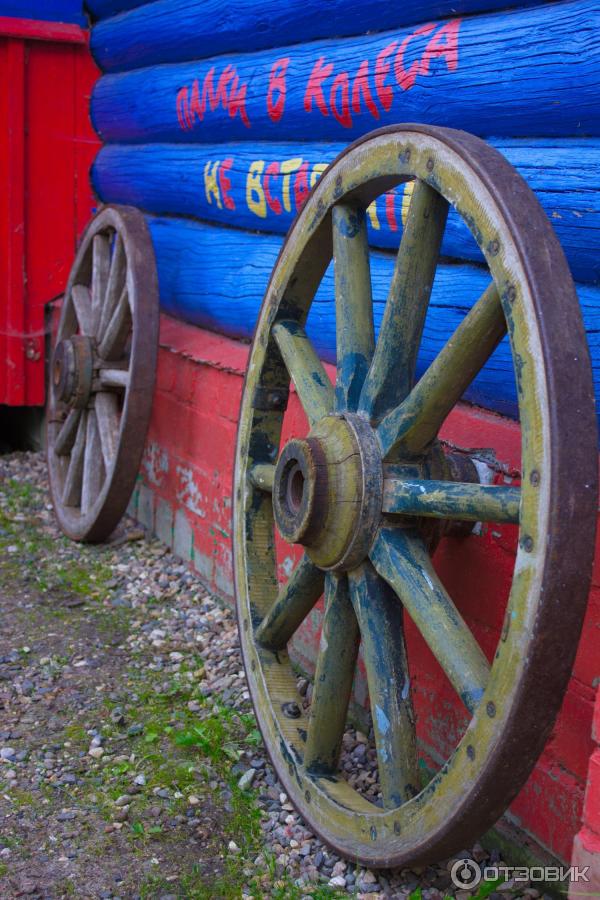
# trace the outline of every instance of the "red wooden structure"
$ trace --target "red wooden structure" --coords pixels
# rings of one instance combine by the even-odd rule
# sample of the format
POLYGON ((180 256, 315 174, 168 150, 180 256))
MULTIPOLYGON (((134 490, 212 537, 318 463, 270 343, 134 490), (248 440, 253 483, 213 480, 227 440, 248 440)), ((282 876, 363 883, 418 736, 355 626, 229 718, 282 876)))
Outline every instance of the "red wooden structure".
POLYGON ((0 125, 3 137, 0 143, 0 238, 0 404, 15 406, 44 404, 45 338, 44 304, 62 292, 74 254, 76 240, 90 216, 94 202, 87 172, 99 145, 89 120, 89 96, 98 72, 88 51, 88 32, 77 25, 0 16, 0 125))

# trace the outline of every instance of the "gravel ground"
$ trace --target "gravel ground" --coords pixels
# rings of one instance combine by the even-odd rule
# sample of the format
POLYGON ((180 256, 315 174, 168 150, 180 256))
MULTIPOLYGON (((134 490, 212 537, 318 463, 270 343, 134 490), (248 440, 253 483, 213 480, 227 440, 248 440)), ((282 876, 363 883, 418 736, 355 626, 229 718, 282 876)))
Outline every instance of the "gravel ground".
MULTIPOLYGON (((450 861, 422 870, 372 872, 345 862, 315 839, 294 811, 268 763, 252 713, 232 613, 207 594, 199 579, 156 541, 148 540, 132 521, 124 521, 108 545, 84 548, 68 541, 57 531, 48 497, 43 456, 20 453, 0 456, 0 588, 2 625, 0 645, 0 897, 153 898, 324 898, 354 895, 365 900, 387 897, 431 900, 472 895, 451 888, 450 861)), ((374 799, 378 796, 374 756, 369 736, 351 730, 345 735, 343 764, 348 778, 374 799)), ((540 896, 537 890, 507 885, 491 894, 489 886, 476 897, 540 896)), ((482 863, 501 860, 478 845, 460 854, 482 863)), ((310 697, 310 683, 300 680, 300 690, 310 697)))

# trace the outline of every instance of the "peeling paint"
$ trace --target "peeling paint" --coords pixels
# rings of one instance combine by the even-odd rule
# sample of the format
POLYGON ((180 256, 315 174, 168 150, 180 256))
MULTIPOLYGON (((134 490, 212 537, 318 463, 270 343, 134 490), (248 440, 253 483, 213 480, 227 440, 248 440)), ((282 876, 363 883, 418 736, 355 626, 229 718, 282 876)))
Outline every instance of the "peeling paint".
POLYGON ((425 487, 421 485, 419 485, 409 482, 405 482, 406 486, 409 488, 413 488, 418 489, 421 493, 425 493, 425 487))
POLYGON ((142 468, 145 472, 146 480, 152 485, 157 486, 161 486, 169 470, 169 461, 168 452, 162 448, 155 442, 149 442, 145 448, 142 460, 142 468))
POLYGON ((410 678, 407 676, 405 679, 401 694, 401 697, 403 701, 407 700, 410 694, 410 678))
POLYGON ((285 556, 281 563, 279 563, 278 570, 278 574, 281 579, 286 579, 290 577, 293 571, 294 567, 294 560, 290 555, 285 556))
POLYGON ((428 574, 425 570, 422 570, 422 574, 424 578, 429 586, 431 590, 434 590, 434 585, 431 579, 428 574))
MULTIPOLYGON (((475 467, 481 484, 486 485, 493 483, 494 471, 492 467, 486 462, 474 456, 471 456, 471 461, 475 467)), ((508 483, 512 483, 511 479, 508 483)))
POLYGON ((375 711, 377 722, 378 728, 381 734, 384 735, 387 733, 390 727, 390 722, 387 716, 383 710, 379 706, 375 706, 375 711))
POLYGON ((201 504, 205 503, 206 499, 201 493, 194 479, 193 473, 191 468, 178 465, 176 470, 179 480, 179 486, 176 494, 177 500, 193 513, 201 518, 206 518, 206 510, 201 504))

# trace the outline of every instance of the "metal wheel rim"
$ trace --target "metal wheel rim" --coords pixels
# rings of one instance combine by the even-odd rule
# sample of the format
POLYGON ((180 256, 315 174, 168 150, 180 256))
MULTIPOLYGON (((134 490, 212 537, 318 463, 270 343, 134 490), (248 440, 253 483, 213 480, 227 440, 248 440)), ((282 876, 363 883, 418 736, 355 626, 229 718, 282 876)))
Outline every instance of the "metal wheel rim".
POLYGON ((587 599, 595 532, 597 438, 589 357, 575 291, 560 247, 533 194, 504 158, 478 139, 454 130, 409 125, 379 130, 352 145, 324 173, 288 235, 267 289, 249 362, 239 423, 234 494, 234 560, 238 616, 243 657, 258 721, 277 773, 297 809, 324 840, 343 854, 374 866, 402 865, 440 858, 461 848, 496 821, 525 782, 549 734, 569 677, 587 599), (361 798, 342 779, 317 777, 304 771, 298 729, 308 723, 288 720, 281 712, 282 704, 296 696, 295 679, 282 652, 274 675, 272 662, 254 642, 253 630, 261 619, 256 604, 274 600, 273 581, 257 561, 271 552, 272 528, 257 476, 250 483, 249 465, 256 466, 267 483, 277 450, 284 400, 267 412, 262 401, 268 386, 274 399, 283 386, 261 382, 273 321, 281 319, 280 304, 309 306, 330 255, 326 238, 328 209, 342 198, 361 198, 363 204, 413 174, 448 198, 474 232, 498 289, 520 371, 518 379, 523 473, 519 547, 509 601, 511 625, 505 640, 499 643, 485 693, 460 744, 425 789, 397 810, 380 810, 361 798), (301 280, 308 285, 305 299, 299 301, 301 280), (369 176, 376 179, 370 192, 363 185, 369 176), (253 541, 247 540, 250 518, 253 541))
MULTIPOLYGON (((129 311, 124 316, 126 337, 115 339, 115 349, 123 342, 124 351, 113 366, 116 370, 128 359, 128 383, 124 389, 114 388, 115 395, 121 395, 116 413, 114 401, 109 401, 111 421, 118 423, 112 431, 111 445, 104 456, 104 443, 101 447, 103 479, 99 485, 97 474, 89 478, 91 500, 82 512, 82 496, 78 506, 65 504, 64 495, 68 466, 55 453, 65 415, 73 406, 63 403, 57 395, 51 372, 47 404, 47 452, 50 486, 56 516, 64 533, 74 540, 96 542, 106 539, 117 525, 127 507, 139 467, 149 424, 154 386, 158 344, 159 310, 158 284, 152 242, 144 217, 137 209, 130 207, 106 206, 89 222, 74 262, 65 292, 55 343, 55 351, 59 343, 79 333, 93 336, 95 384, 81 418, 96 416, 99 439, 101 430, 95 406, 98 392, 110 392, 113 388, 98 389, 97 352, 102 345, 101 338, 111 325, 112 315, 125 302, 129 311), (94 247, 99 241, 109 245, 108 268, 104 267, 98 289, 99 295, 94 321, 80 324, 72 292, 82 286, 93 293, 94 247), (121 241, 121 284, 117 301, 110 287, 111 269, 116 263, 116 241, 121 241), (128 329, 126 315, 130 316, 128 329)), ((114 271, 115 285, 118 274, 114 271)))

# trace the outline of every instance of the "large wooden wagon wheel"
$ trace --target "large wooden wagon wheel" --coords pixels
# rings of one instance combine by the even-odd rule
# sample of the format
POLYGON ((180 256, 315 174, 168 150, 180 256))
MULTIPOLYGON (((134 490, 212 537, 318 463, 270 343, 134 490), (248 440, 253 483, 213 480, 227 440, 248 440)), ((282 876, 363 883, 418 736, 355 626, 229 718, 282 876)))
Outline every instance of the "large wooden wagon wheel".
POLYGON ((594 544, 597 440, 590 363, 575 291, 562 251, 543 212, 523 180, 495 150, 465 132, 409 125, 380 130, 350 146, 324 173, 290 231, 271 277, 251 353, 240 416, 235 475, 235 569, 239 626, 247 676, 260 727, 278 775, 298 810, 320 835, 343 854, 372 865, 399 865, 441 858, 459 850, 497 820, 526 779, 546 741, 569 677, 585 607, 594 544), (441 425, 508 329, 514 363, 522 434, 522 487, 473 484, 442 450, 437 436, 441 425), (518 551, 503 631, 492 660, 487 658, 438 578, 430 554, 444 527, 467 520, 519 523, 518 551), (449 205, 455 207, 482 248, 490 273, 490 284, 416 385, 416 358, 449 205), (423 789, 418 772, 413 706, 403 628, 403 611, 412 618, 470 715, 469 725, 454 752, 423 789), (415 186, 377 343, 374 336, 365 208, 376 196, 411 178, 415 186), (346 781, 337 764, 360 641, 366 666, 382 804, 371 803, 346 781), (337 378, 334 390, 304 328, 313 297, 332 256, 335 264, 337 378), (324 621, 310 710, 303 712, 286 645, 324 591, 324 621), (278 446, 291 378, 310 423, 310 435, 278 446), (274 532, 305 547, 300 563, 282 588, 276 579, 274 532))
POLYGON ((155 377, 159 313, 157 277, 151 239, 143 216, 136 208, 105 206, 88 225, 71 271, 62 306, 51 365, 47 407, 47 453, 52 499, 60 526, 69 537, 81 541, 101 541, 111 533, 127 507, 141 459, 149 421, 155 377))

